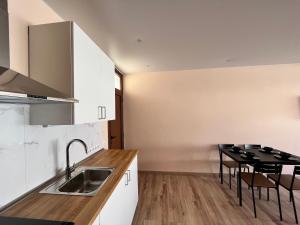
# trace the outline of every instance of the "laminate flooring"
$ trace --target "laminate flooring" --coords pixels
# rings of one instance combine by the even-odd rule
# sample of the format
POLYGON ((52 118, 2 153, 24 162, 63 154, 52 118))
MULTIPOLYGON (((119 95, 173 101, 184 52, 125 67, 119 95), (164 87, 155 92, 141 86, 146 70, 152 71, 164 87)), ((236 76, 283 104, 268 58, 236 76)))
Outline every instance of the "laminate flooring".
MULTIPOLYGON (((276 190, 270 190, 270 201, 267 201, 266 194, 266 190, 262 188, 262 199, 258 200, 258 190, 256 194, 257 218, 254 218, 251 192, 243 182, 243 206, 239 207, 236 191, 236 179, 232 179, 232 190, 229 189, 228 180, 228 175, 224 175, 225 183, 221 185, 217 174, 181 174, 153 172, 139 172, 139 201, 133 222, 133 225, 255 225, 284 225, 295 224, 292 203, 289 202, 289 196, 287 191, 281 188, 281 200, 283 215, 283 221, 280 221, 276 194, 276 190)), ((295 199, 300 212, 300 196, 296 194, 295 199)))

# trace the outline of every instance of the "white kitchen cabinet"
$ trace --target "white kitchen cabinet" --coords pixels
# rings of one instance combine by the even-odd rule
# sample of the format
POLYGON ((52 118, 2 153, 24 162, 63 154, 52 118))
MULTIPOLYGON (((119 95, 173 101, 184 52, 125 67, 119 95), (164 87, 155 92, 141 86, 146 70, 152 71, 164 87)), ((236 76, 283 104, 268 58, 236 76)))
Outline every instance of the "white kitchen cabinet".
POLYGON ((135 157, 128 169, 124 175, 106 203, 102 209, 100 213, 100 225, 131 225, 138 201, 138 194, 137 161, 137 157, 135 157))
POLYGON ((128 169, 129 181, 127 186, 126 187, 126 211, 127 209, 126 217, 127 221, 126 224, 131 224, 132 221, 134 216, 135 211, 138 201, 138 181, 137 162, 137 157, 135 157, 130 166, 128 169))
POLYGON ((80 103, 57 105, 59 104, 41 105, 33 105, 30 109, 30 124, 35 125, 39 124, 46 125, 60 125, 77 124, 93 122, 101 120, 115 120, 115 111, 114 64, 100 48, 73 22, 61 22, 57 23, 29 26, 29 33, 30 77, 47 85, 63 93, 68 97, 78 99, 80 103))
POLYGON ((126 199, 125 184, 127 181, 126 175, 124 175, 119 183, 102 209, 100 213, 100 225, 125 225, 124 220, 126 217, 125 213, 126 213, 125 203, 126 199))
MULTIPOLYGON (((103 117, 107 120, 114 120, 115 118, 115 71, 115 67, 112 61, 108 60, 102 68, 102 73, 105 74, 110 74, 110 76, 103 76, 102 75, 100 84, 101 86, 101 90, 103 90, 103 95, 99 96, 103 112, 103 117)), ((101 53, 104 62, 107 57, 102 51, 101 53)))

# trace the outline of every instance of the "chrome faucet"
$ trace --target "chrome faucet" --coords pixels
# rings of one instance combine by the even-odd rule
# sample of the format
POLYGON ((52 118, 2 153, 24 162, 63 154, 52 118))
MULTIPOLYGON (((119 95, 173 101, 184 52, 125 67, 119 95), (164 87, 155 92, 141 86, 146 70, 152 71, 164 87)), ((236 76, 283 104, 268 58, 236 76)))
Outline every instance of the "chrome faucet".
POLYGON ((75 169, 75 165, 74 165, 70 167, 69 153, 70 147, 74 142, 78 142, 82 144, 84 147, 86 154, 88 154, 88 149, 86 144, 83 140, 79 139, 74 139, 70 141, 67 146, 66 151, 66 178, 69 179, 71 178, 71 174, 75 169))

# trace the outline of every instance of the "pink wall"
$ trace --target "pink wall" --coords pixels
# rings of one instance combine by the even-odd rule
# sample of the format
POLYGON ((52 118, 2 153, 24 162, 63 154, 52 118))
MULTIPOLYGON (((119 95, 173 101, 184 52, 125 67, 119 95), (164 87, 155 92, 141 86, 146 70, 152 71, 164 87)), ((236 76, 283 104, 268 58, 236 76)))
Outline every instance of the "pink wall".
POLYGON ((207 172, 217 172, 218 155, 215 145, 219 143, 258 143, 275 147, 300 155, 300 64, 282 65, 245 67, 194 70, 190 71, 163 72, 125 75, 125 96, 124 100, 125 108, 125 148, 140 148, 140 170, 170 171, 207 172))

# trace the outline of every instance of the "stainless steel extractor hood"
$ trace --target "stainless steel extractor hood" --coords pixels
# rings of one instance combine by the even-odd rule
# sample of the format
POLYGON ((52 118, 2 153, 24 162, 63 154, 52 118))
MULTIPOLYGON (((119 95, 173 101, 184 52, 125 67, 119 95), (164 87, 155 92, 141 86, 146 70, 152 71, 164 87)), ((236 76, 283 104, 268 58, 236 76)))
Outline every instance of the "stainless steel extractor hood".
POLYGON ((68 103, 79 102, 75 99, 69 98, 64 94, 48 86, 10 69, 9 41, 9 17, 8 13, 4 9, 2 4, 0 4, 0 103, 34 104, 61 103, 68 103))
POLYGON ((77 100, 70 98, 52 88, 49 87, 41 83, 29 78, 10 69, 5 68, 0 66, 0 102, 5 103, 32 104, 55 103, 67 103, 78 102, 77 100))

